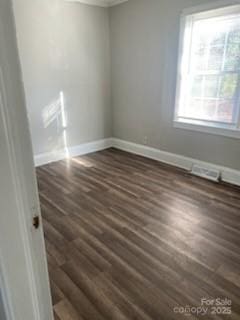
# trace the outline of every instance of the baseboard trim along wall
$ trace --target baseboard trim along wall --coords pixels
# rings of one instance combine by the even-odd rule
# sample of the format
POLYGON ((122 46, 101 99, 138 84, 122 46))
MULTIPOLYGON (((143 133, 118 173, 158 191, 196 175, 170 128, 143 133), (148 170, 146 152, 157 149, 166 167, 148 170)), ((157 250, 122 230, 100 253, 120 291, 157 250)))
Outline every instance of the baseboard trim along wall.
POLYGON ((115 138, 108 138, 100 140, 82 144, 77 146, 71 147, 64 149, 38 155, 34 157, 36 167, 53 162, 65 159, 65 158, 78 156, 91 153, 102 150, 112 147, 139 155, 162 162, 168 164, 184 169, 190 172, 194 163, 209 169, 219 170, 221 174, 222 181, 236 185, 240 186, 240 171, 221 166, 191 158, 182 156, 177 154, 171 153, 154 148, 146 146, 115 138))
POLYGON ((113 146, 113 139, 111 138, 106 138, 108 139, 104 139, 91 142, 63 149, 59 150, 55 150, 51 152, 35 155, 34 158, 35 165, 36 167, 44 165, 53 162, 59 161, 65 159, 69 157, 75 157, 95 152, 109 148, 113 146))
POLYGON ((222 181, 236 185, 240 186, 240 171, 221 166, 191 158, 180 155, 167 152, 154 148, 118 139, 113 138, 113 147, 121 150, 130 152, 139 155, 152 159, 168 164, 184 169, 188 171, 191 171, 193 164, 201 165, 207 168, 207 169, 211 169, 220 170, 221 176, 222 181))

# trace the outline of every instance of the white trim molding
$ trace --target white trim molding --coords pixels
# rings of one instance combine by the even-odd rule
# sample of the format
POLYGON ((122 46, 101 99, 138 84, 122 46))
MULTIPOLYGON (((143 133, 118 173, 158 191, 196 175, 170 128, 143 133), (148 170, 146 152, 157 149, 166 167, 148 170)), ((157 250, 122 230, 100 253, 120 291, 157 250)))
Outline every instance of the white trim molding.
POLYGON ((67 2, 76 2, 89 5, 103 7, 112 7, 117 5, 129 1, 127 0, 64 0, 67 2))
POLYGON ((53 162, 59 161, 70 157, 74 157, 83 155, 103 150, 109 148, 113 146, 112 138, 106 138, 108 139, 104 139, 91 142, 63 149, 57 150, 55 150, 51 152, 39 154, 34 156, 34 160, 35 164, 36 167, 44 165, 53 162))
POLYGON ((121 150, 129 152, 149 158, 155 160, 168 164, 187 170, 191 170, 191 166, 188 158, 167 152, 154 148, 147 146, 134 143, 118 139, 113 139, 113 147, 114 147, 121 150))
MULTIPOLYGON (((239 96, 239 89, 236 84, 236 88, 237 94, 232 95, 233 105, 232 117, 229 123, 224 119, 206 119, 205 115, 200 113, 194 115, 189 112, 188 107, 192 105, 188 98, 189 94, 189 87, 192 81, 192 77, 196 76, 200 73, 195 70, 192 70, 191 61, 191 56, 194 44, 193 45, 192 39, 195 35, 195 24, 204 19, 206 23, 211 18, 213 25, 216 18, 225 19, 226 16, 231 16, 233 20, 240 15, 240 0, 222 0, 220 1, 203 4, 190 8, 184 9, 182 12, 180 22, 179 44, 178 53, 178 65, 176 87, 176 92, 174 116, 174 127, 182 129, 208 133, 218 135, 239 139, 240 139, 240 119, 239 96)), ((215 76, 222 76, 227 73, 226 69, 221 72, 216 71, 215 76)), ((225 38, 225 50, 227 47, 227 32, 225 38)), ((211 74, 211 70, 206 70, 205 75, 211 74)), ((201 96, 195 98, 201 99, 205 97, 201 96)), ((213 98, 218 98, 214 96, 213 98)))
POLYGON ((218 1, 202 4, 187 8, 185 8, 182 12, 183 15, 187 15, 194 14, 200 12, 213 10, 221 8, 233 6, 238 5, 240 4, 240 0, 218 0, 218 1))
POLYGON ((128 1, 129 0, 111 0, 110 2, 109 0, 109 5, 107 6, 111 7, 115 6, 128 1))
POLYGON ((58 150, 47 153, 36 155, 34 158, 36 167, 53 162, 59 161, 67 158, 80 156, 83 155, 103 150, 113 147, 117 149, 125 151, 139 155, 171 165, 179 168, 184 169, 189 172, 192 170, 193 164, 196 164, 204 167, 208 169, 219 170, 221 173, 221 180, 228 183, 240 186, 240 171, 210 163, 187 157, 177 154, 171 153, 147 146, 126 141, 115 138, 109 138, 82 144, 77 146, 71 147, 67 149, 58 150))
POLYGON ((240 171, 210 163, 187 157, 177 154, 171 153, 154 148, 143 145, 138 144, 122 140, 113 138, 113 147, 125 151, 129 152, 149 158, 155 160, 171 165, 184 169, 190 172, 194 164, 200 165, 206 168, 211 169, 219 170, 221 173, 221 180, 228 183, 240 186, 240 171))
POLYGON ((213 126, 208 126, 207 127, 206 122, 196 121, 186 122, 188 121, 182 121, 178 120, 180 121, 174 121, 174 128, 200 132, 207 133, 215 135, 219 135, 236 139, 240 139, 240 129, 233 129, 225 127, 219 128, 221 127, 213 126))

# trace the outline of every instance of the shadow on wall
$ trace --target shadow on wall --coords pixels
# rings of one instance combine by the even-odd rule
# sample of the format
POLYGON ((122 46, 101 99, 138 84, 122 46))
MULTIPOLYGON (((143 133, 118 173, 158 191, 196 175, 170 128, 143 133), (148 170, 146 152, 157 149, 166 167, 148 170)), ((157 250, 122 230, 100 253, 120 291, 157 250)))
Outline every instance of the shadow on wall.
POLYGON ((6 310, 4 306, 4 298, 7 298, 4 296, 5 290, 3 293, 3 281, 1 273, 1 269, 0 272, 0 320, 7 320, 6 314, 5 312, 6 310))
POLYGON ((59 96, 49 104, 43 108, 42 115, 43 125, 45 129, 46 129, 50 128, 50 132, 52 130, 51 127, 56 128, 57 138, 58 142, 53 148, 51 151, 53 153, 57 151, 57 150, 64 149, 64 156, 69 159, 69 153, 67 139, 67 120, 65 103, 65 99, 63 91, 60 91, 59 96))
POLYGON ((0 319, 2 320, 6 320, 6 317, 4 308, 3 301, 1 293, 1 287, 0 290, 0 319))

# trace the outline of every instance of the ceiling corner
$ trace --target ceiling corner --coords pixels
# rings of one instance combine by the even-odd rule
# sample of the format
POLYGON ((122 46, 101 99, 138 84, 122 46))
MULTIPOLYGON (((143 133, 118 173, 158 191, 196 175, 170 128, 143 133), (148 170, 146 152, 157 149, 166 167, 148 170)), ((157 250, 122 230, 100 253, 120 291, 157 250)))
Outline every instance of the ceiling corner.
POLYGON ((108 6, 110 7, 120 4, 124 2, 127 2, 129 0, 109 0, 108 3, 109 1, 108 6))
POLYGON ((66 0, 64 1, 71 2, 77 2, 89 5, 97 6, 102 7, 110 7, 115 6, 124 2, 129 1, 127 0, 66 0))

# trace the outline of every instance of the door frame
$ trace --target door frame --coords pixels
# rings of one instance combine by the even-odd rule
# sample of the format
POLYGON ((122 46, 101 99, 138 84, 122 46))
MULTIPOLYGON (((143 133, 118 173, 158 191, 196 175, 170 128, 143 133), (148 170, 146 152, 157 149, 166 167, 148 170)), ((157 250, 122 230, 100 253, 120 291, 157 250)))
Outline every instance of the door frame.
MULTIPOLYGON (((12 1, 2 0, 0 4, 0 44, 1 48, 0 57, 0 120, 2 136, 2 158, 0 165, 7 169, 5 178, 10 187, 9 206, 4 202, 4 210, 1 214, 0 219, 0 273, 3 293, 4 306, 7 320, 21 320, 22 316, 26 320, 53 320, 53 313, 50 289, 45 245, 41 220, 41 215, 31 141, 20 65, 17 46, 16 32, 13 12, 12 1), (36 214, 40 219, 40 229, 35 229, 33 225, 33 218, 36 214), (28 299, 24 303, 20 300, 22 287, 25 295, 28 299), (21 264, 17 257, 21 257, 21 264)), ((3 195, 4 195, 4 183, 1 184, 3 195)))

